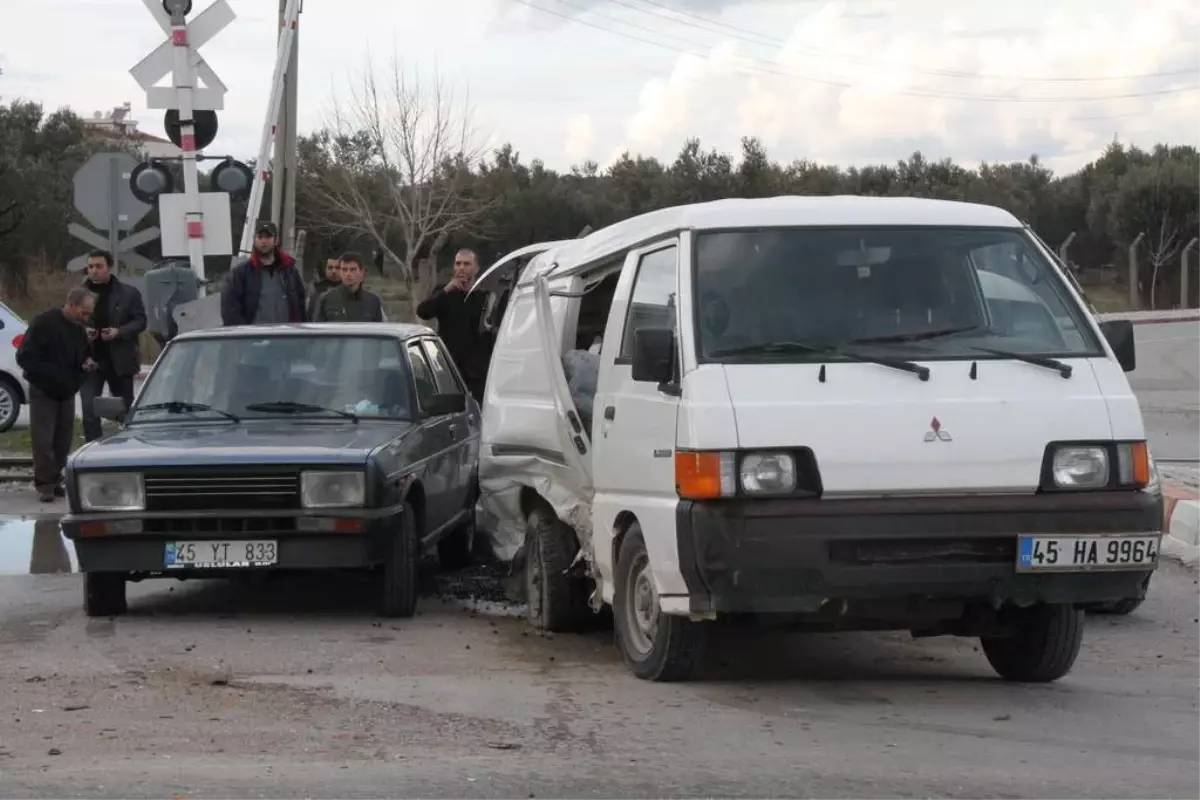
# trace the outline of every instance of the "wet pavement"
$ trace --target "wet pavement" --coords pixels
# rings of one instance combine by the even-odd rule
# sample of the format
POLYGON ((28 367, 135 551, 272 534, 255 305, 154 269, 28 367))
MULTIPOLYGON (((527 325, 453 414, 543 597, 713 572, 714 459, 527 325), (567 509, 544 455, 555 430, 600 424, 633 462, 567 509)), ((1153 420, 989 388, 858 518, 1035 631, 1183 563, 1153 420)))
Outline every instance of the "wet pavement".
POLYGON ((367 576, 319 574, 264 581, 149 581, 129 585, 130 613, 113 619, 85 619, 72 551, 53 522, 7 521, 0 534, 0 796, 83 797, 241 796, 432 797, 1200 797, 1200 647, 1196 573, 1172 562, 1162 565, 1144 605, 1128 617, 1092 616, 1075 672, 1052 686, 1016 686, 997 680, 972 639, 913 639, 903 634, 783 635, 719 628, 701 679, 684 685, 649 684, 629 676, 604 629, 581 635, 537 636, 521 618, 522 607, 504 601, 502 566, 485 564, 451 575, 422 571, 423 597, 413 620, 383 620, 374 615, 375 585, 367 576))

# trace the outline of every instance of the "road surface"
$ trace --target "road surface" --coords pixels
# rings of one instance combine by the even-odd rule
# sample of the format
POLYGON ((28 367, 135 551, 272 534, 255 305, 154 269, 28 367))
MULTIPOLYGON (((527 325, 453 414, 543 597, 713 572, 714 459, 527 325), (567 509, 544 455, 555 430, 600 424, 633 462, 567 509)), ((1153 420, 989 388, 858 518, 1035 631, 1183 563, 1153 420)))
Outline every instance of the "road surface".
POLYGON ((1057 685, 1019 686, 998 681, 971 640, 913 640, 896 634, 790 635, 722 631, 703 680, 683 685, 650 684, 630 677, 611 645, 611 633, 539 638, 503 605, 472 614, 450 597, 462 584, 433 578, 414 620, 381 621, 372 614, 369 586, 325 577, 270 586, 155 583, 131 585, 131 613, 114 621, 82 617, 78 576, 40 574, 70 566, 72 557, 52 524, 13 523, 0 532, 0 573, 0 599, 0 796, 49 797, 597 797, 676 796, 785 797, 1194 798, 1200 796, 1196 573, 1165 563, 1145 604, 1130 617, 1093 617, 1077 669, 1057 685))

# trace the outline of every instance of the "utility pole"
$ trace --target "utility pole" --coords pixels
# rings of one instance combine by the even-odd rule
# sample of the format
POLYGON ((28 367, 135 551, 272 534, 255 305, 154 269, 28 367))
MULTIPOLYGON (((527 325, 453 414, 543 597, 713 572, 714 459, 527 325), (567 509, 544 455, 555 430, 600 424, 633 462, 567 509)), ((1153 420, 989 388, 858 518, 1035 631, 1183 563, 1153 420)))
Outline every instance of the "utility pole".
MULTIPOLYGON (((290 251, 295 249, 296 174, 298 111, 298 14, 303 10, 301 1, 294 26, 284 82, 284 94, 280 105, 274 142, 272 188, 272 203, 271 218, 279 228, 281 247, 290 251)), ((281 29, 288 24, 287 13, 288 0, 279 0, 279 25, 281 29)))

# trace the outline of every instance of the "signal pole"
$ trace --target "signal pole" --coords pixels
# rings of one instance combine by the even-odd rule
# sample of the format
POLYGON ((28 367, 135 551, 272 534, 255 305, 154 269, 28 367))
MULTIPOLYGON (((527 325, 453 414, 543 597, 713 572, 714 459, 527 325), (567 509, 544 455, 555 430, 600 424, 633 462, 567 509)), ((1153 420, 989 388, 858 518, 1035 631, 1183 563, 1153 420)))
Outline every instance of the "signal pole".
MULTIPOLYGON (((271 219, 277 224, 280 234, 280 246, 289 251, 295 249, 295 232, 298 105, 298 15, 304 9, 301 1, 293 27, 293 32, 284 84, 284 95, 280 106, 274 143, 273 162, 271 219)), ((279 24, 281 29, 288 24, 287 13, 288 0, 279 0, 279 24)))

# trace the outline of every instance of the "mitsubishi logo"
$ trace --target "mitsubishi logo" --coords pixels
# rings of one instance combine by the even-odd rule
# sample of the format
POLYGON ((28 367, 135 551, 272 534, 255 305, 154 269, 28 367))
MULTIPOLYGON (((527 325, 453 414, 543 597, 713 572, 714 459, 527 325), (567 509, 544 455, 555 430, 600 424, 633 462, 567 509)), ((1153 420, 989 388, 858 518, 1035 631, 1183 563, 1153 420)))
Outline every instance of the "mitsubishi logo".
POLYGON ((946 441, 952 441, 952 436, 947 432, 943 430, 940 422, 936 416, 932 418, 930 425, 930 430, 924 434, 924 442, 932 442, 937 440, 946 441))

